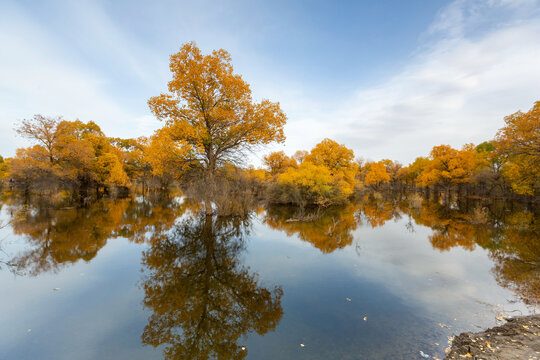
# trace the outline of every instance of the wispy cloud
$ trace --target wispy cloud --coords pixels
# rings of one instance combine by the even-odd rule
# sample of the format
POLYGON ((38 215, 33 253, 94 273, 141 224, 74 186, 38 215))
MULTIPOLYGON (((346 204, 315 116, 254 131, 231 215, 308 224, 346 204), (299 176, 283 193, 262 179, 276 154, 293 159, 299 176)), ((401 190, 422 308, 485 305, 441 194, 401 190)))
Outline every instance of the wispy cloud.
MULTIPOLYGON (((503 123, 503 117, 519 109, 526 110, 540 97, 540 2, 536 0, 456 0, 443 9, 419 38, 417 48, 410 51, 410 57, 394 63, 392 69, 374 69, 381 76, 379 82, 370 78, 367 85, 354 76, 346 77, 343 69, 324 65, 340 63, 325 60, 317 64, 317 53, 291 61, 287 54, 276 53, 280 43, 287 40, 287 25, 300 34, 284 45, 282 49, 294 49, 300 38, 310 36, 296 17, 304 13, 298 9, 286 22, 282 17, 265 18, 265 9, 247 2, 237 5, 164 2, 148 8, 136 1, 128 9, 109 3, 90 1, 71 2, 59 0, 42 7, 6 1, 0 4, 0 155, 12 155, 17 146, 27 145, 20 139, 14 138, 13 125, 16 120, 38 113, 95 121, 111 136, 133 137, 151 134, 160 124, 148 111, 146 100, 164 90, 168 79, 168 55, 184 42, 196 39, 205 51, 221 47, 230 50, 235 68, 252 86, 255 98, 280 101, 289 118, 286 128, 287 141, 284 149, 291 153, 298 149, 309 149, 324 137, 333 138, 353 148, 358 156, 375 159, 388 158, 409 163, 415 156, 427 154, 433 145, 447 143, 455 146, 490 139, 503 123), (329 73, 348 82, 337 89, 325 81, 329 73), (327 73, 307 79, 302 71, 305 65, 327 73), (262 41, 279 31, 279 36, 268 43, 262 41), (259 22, 262 31, 253 31, 259 22)), ((343 56, 359 57, 353 36, 349 36, 342 44, 352 49, 340 51, 343 56)), ((315 36, 308 41, 326 57, 332 56, 321 39, 315 36)), ((358 57, 358 68, 365 65, 358 57)))
POLYGON ((407 162, 420 155, 427 155, 432 146, 443 143, 459 146, 469 142, 479 142, 490 139, 503 124, 503 117, 520 109, 527 110, 536 100, 540 100, 540 28, 539 3, 535 1, 523 1, 521 7, 512 2, 502 1, 456 1, 443 10, 426 33, 418 51, 402 71, 372 87, 359 89, 356 93, 341 103, 336 103, 332 112, 307 120, 293 121, 294 132, 288 134, 290 146, 301 146, 311 131, 309 124, 317 129, 316 134, 323 132, 324 136, 333 137, 353 148, 358 156, 376 159, 385 157, 407 162))
MULTIPOLYGON (((14 137, 13 125, 19 119, 30 117, 35 113, 41 113, 47 115, 62 115, 68 119, 95 120, 109 134, 116 136, 127 136, 147 135, 148 133, 136 133, 140 128, 149 129, 149 119, 144 116, 145 105, 143 100, 140 107, 132 108, 123 101, 122 92, 110 77, 91 66, 86 66, 84 61, 75 59, 73 51, 51 34, 50 29, 36 22, 16 5, 5 4, 0 12, 0 43, 5 51, 0 58, 0 151, 4 156, 13 154, 16 146, 27 145, 22 140, 14 137)), ((104 33, 82 41, 95 41, 96 57, 102 52, 114 48, 116 44, 126 44, 126 39, 122 39, 112 24, 108 24, 103 14, 96 14, 97 8, 84 10, 93 11, 92 15, 78 21, 79 25, 84 26, 90 19, 101 22, 91 26, 97 28, 106 28, 107 34, 116 39, 110 44, 103 45, 104 33)), ((124 63, 131 73, 139 74, 144 79, 142 67, 134 58, 135 51, 115 49, 113 58, 119 58, 118 62, 124 63)))

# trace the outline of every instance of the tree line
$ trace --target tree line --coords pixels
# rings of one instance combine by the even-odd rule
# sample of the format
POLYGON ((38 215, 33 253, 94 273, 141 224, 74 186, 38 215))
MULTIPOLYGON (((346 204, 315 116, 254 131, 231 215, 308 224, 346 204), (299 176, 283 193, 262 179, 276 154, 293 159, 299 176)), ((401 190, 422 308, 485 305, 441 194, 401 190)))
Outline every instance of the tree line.
POLYGON ((444 145, 435 146, 428 156, 418 158, 407 166, 387 159, 375 162, 356 158, 352 149, 326 138, 310 151, 298 151, 291 157, 282 152, 274 152, 264 157, 264 168, 243 167, 246 155, 264 145, 285 140, 283 129, 287 119, 279 104, 268 100, 254 101, 249 84, 233 71, 230 55, 224 50, 216 50, 206 55, 192 42, 183 45, 179 52, 170 57, 171 80, 165 92, 147 101, 151 111, 164 125, 151 136, 132 139, 107 137, 95 122, 68 121, 60 117, 37 116, 20 121, 16 128, 17 134, 34 142, 32 147, 18 149, 14 158, 0 159, 0 174, 5 184, 25 194, 37 193, 60 199, 67 198, 85 201, 94 194, 123 193, 167 188, 178 184, 183 190, 204 202, 206 212, 237 213, 243 211, 255 201, 263 199, 276 203, 326 206, 345 202, 354 195, 364 191, 420 191, 448 197, 454 192, 471 196, 519 196, 530 199, 538 197, 540 190, 540 101, 528 113, 517 112, 505 118, 505 124, 492 140, 476 145, 468 144, 459 149, 444 145))
POLYGON ((269 197, 275 202, 303 205, 308 204, 324 205, 341 203, 355 193, 367 191, 382 192, 403 192, 418 191, 437 196, 442 195, 448 200, 453 193, 464 196, 488 197, 508 197, 535 200, 540 194, 540 102, 536 102, 527 113, 519 111, 504 118, 505 126, 498 131, 493 139, 477 145, 465 144, 460 150, 447 145, 434 146, 428 156, 416 158, 411 164, 405 166, 398 162, 387 159, 376 161, 366 161, 362 159, 355 159, 353 151, 345 146, 329 139, 323 140, 310 151, 298 151, 292 156, 288 156, 283 152, 273 152, 263 159, 268 172, 271 185, 269 197))

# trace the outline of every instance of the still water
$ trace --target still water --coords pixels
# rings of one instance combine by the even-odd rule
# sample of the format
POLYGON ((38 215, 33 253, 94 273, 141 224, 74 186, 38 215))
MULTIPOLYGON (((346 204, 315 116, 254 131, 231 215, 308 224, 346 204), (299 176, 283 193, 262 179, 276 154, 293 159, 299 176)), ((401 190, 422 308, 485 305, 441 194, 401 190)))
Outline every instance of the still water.
POLYGON ((533 210, 513 204, 454 203, 448 206, 419 200, 384 200, 365 199, 339 208, 300 211, 285 207, 263 207, 244 217, 219 218, 202 216, 199 205, 181 197, 103 200, 83 209, 67 208, 56 209, 44 204, 25 204, 15 199, 5 199, 1 207, 0 254, 0 360, 47 359, 403 359, 442 358, 450 336, 465 331, 473 331, 501 323, 501 318, 540 311, 540 240, 539 217, 533 210))

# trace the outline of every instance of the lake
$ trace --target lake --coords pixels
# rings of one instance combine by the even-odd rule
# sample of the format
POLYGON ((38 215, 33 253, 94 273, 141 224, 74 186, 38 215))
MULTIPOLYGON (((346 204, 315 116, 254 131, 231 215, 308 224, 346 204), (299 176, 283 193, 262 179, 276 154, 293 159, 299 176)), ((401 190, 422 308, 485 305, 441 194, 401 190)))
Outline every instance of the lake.
POLYGON ((206 217, 199 203, 180 197, 149 196, 124 199, 103 199, 83 209, 68 207, 58 209, 43 203, 4 198, 1 210, 0 251, 0 359, 404 359, 443 358, 450 337, 461 332, 477 330, 503 323, 503 318, 540 311, 540 232, 538 212, 523 205, 508 203, 483 204, 477 201, 456 201, 448 205, 425 201, 415 195, 407 199, 365 198, 340 207, 300 210, 288 207, 262 207, 243 217, 206 217))

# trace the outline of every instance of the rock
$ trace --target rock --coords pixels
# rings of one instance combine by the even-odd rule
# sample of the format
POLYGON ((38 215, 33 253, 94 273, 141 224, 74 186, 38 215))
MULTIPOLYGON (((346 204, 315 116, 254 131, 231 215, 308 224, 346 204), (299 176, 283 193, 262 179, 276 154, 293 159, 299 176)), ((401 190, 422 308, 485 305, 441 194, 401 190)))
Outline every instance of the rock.
POLYGON ((474 333, 465 332, 455 337, 452 343, 450 350, 444 360, 469 358, 481 360, 527 359, 540 359, 540 315, 525 316, 507 319, 507 323, 503 325, 491 328, 482 332, 474 333))

